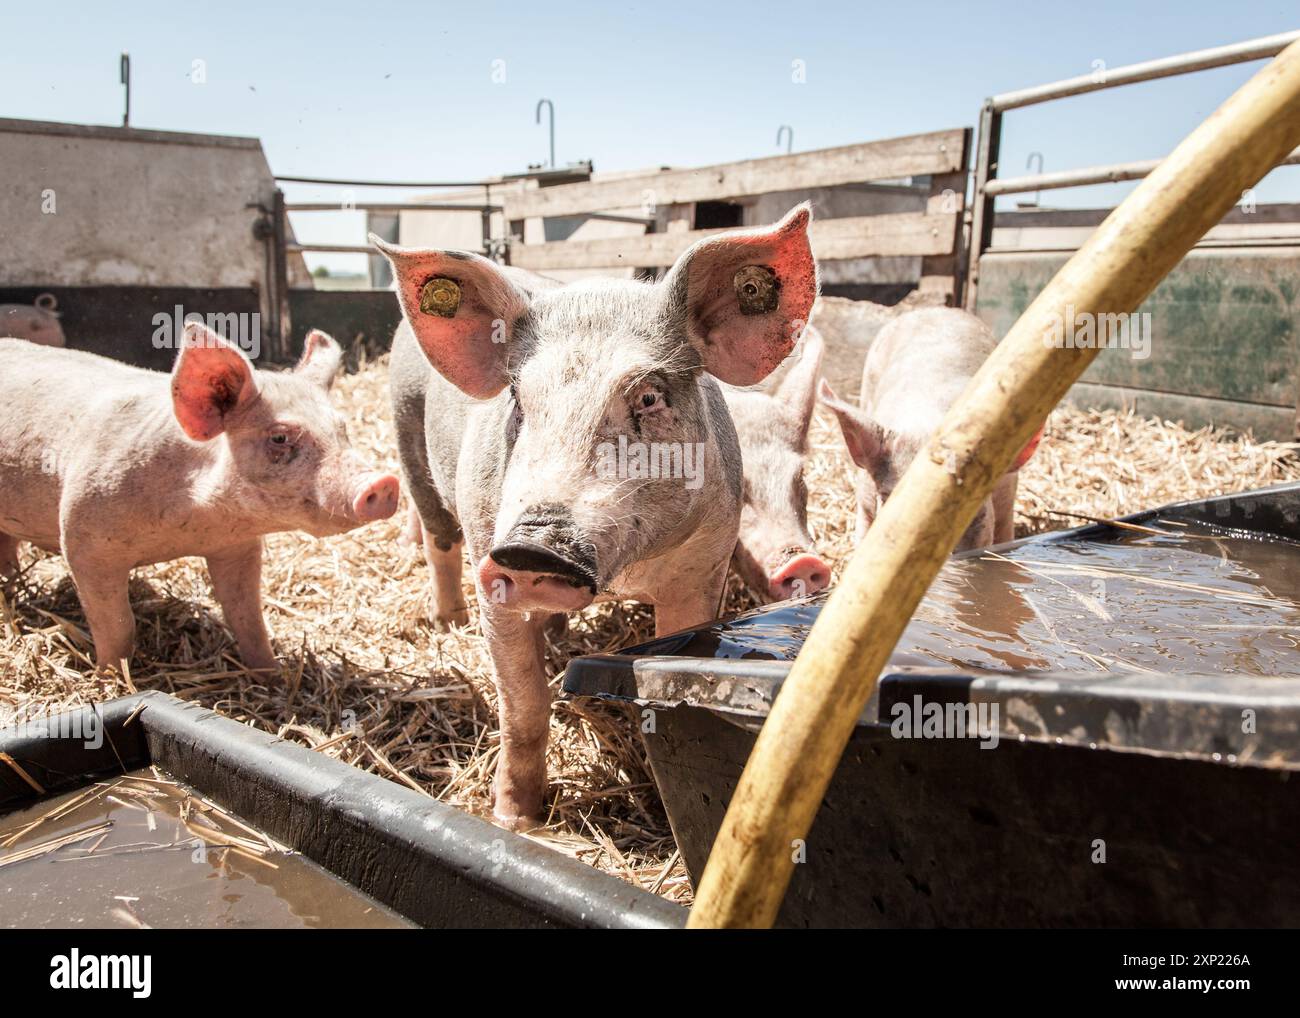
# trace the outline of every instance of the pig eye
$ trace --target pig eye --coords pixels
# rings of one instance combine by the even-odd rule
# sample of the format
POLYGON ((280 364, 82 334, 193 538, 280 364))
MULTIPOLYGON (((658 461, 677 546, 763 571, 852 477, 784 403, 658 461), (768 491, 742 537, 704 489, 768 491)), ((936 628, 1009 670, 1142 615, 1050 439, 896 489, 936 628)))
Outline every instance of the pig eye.
POLYGON ((268 455, 272 462, 277 464, 287 462, 293 458, 296 453, 295 443, 293 437, 288 430, 278 429, 273 431, 267 436, 266 443, 268 455))
POLYGON ((636 393, 633 397, 632 403, 634 412, 639 416, 657 412, 668 406, 664 397, 658 390, 648 388, 636 393))

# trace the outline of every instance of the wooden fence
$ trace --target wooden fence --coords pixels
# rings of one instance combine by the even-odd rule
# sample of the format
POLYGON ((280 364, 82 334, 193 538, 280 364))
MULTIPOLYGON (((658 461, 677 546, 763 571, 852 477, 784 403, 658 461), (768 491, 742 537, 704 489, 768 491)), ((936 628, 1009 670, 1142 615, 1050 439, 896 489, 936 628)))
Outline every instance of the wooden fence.
POLYGON ((691 244, 717 230, 690 229, 689 207, 701 202, 739 202, 778 192, 797 192, 920 176, 931 178, 924 210, 814 220, 811 231, 812 248, 819 261, 868 257, 919 256, 922 260, 919 288, 943 293, 951 304, 960 301, 962 266, 962 229, 971 136, 970 128, 962 128, 800 153, 689 169, 666 170, 639 176, 567 184, 524 191, 504 199, 504 212, 512 236, 508 256, 511 264, 539 272, 566 269, 634 268, 652 270, 669 266, 691 244), (613 213, 625 209, 643 209, 647 232, 640 235, 526 244, 522 241, 525 220, 613 213), (685 206, 688 215, 667 217, 664 210, 680 213, 685 206))

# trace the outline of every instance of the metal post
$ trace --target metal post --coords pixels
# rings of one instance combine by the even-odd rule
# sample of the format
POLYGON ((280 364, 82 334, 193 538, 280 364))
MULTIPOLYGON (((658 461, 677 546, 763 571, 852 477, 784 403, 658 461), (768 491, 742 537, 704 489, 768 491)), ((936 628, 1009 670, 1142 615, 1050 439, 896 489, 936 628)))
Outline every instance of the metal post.
POLYGON ((556 165, 555 160, 555 111, 553 102, 549 99, 544 98, 538 101, 535 113, 535 124, 541 124, 541 113, 543 105, 548 106, 549 116, 549 167, 554 169, 556 165))
POLYGON ((283 192, 277 188, 274 194, 272 208, 273 292, 267 296, 271 319, 269 333, 270 361, 283 361, 288 359, 290 327, 288 305, 287 260, 287 215, 283 192))
POLYGON ((482 244, 484 256, 489 258, 493 256, 491 237, 491 213, 490 206, 491 202, 490 185, 485 182, 483 207, 481 210, 482 244))
POLYGON ((985 188, 989 181, 996 177, 999 157, 1002 114, 996 110, 991 100, 986 100, 980 115, 979 139, 977 144, 976 173, 973 194, 973 216, 965 286, 965 308, 973 313, 976 307, 981 257, 991 243, 994 221, 994 197, 986 195, 985 188))
POLYGON ((124 52, 120 58, 120 83, 125 86, 125 102, 122 126, 129 127, 131 88, 130 55, 124 52))
POLYGON ((786 150, 787 154, 792 153, 793 137, 793 128, 789 125, 781 125, 778 129, 776 140, 776 144, 779 149, 783 134, 787 137, 786 150))
MULTIPOLYGON (((1042 176, 1044 165, 1044 156, 1040 151, 1031 152, 1026 162, 1026 169, 1032 169, 1036 159, 1038 168, 1038 174, 1042 176)), ((1035 190, 1032 205, 1037 207, 1040 203, 1041 190, 1035 190)))

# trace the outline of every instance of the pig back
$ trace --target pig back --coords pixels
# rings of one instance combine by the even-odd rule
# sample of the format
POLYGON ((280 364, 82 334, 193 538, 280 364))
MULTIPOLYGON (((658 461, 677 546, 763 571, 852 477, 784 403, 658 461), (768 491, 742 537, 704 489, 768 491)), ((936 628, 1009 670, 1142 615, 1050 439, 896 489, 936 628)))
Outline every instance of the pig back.
POLYGON ((954 308, 929 308, 908 312, 882 328, 867 355, 862 376, 861 408, 874 420, 895 433, 924 437, 932 432, 997 344, 989 327, 974 315, 954 308))
POLYGON ((404 319, 395 332, 390 360, 390 394, 400 455, 408 487, 426 525, 432 524, 442 510, 456 518, 455 477, 469 412, 477 402, 464 394, 435 371, 421 350, 409 324, 404 319))
POLYGON ((145 430, 150 441, 156 441, 155 427, 142 425, 145 419, 171 424, 165 377, 89 353, 39 346, 19 339, 0 339, 0 468, 0 530, 51 549, 58 544, 60 500, 67 481, 87 460, 105 469, 114 461, 113 446, 124 456, 145 430))

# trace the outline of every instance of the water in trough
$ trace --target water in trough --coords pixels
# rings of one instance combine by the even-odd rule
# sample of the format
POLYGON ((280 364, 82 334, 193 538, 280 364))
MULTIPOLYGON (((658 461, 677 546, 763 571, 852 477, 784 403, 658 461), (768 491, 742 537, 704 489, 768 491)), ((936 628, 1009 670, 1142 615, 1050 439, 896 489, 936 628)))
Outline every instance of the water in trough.
POLYGON ((291 852, 160 772, 148 767, 40 802, 0 818, 0 925, 12 928, 136 928, 225 927, 296 928, 315 927, 390 928, 411 926, 406 920, 301 855, 291 852))

